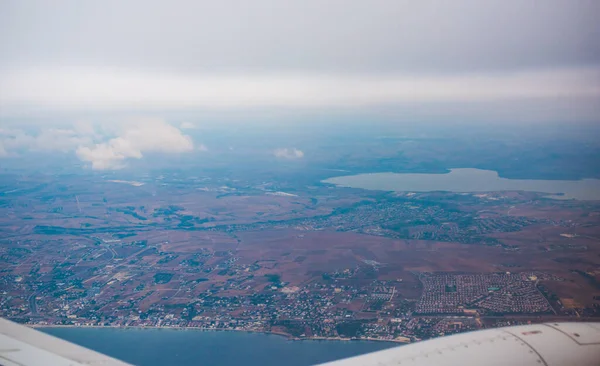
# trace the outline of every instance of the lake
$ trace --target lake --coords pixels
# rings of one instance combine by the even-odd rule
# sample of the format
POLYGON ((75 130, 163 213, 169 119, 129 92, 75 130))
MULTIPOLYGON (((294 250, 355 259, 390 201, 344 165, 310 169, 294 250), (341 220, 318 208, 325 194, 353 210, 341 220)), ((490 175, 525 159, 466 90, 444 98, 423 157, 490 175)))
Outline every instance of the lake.
POLYGON ((461 193, 466 192, 519 191, 523 191, 547 193, 549 198, 562 199, 593 200, 600 200, 600 179, 562 180, 508 179, 499 177, 497 172, 493 171, 469 168, 452 169, 449 173, 441 174, 403 173, 380 173, 362 174, 330 178, 322 182, 345 187, 390 191, 417 192, 444 191, 461 193))
POLYGON ((42 328, 41 331, 130 363, 143 366, 173 365, 184 366, 211 365, 218 366, 233 365, 266 366, 277 365, 302 366, 311 365, 389 348, 399 345, 388 342, 348 341, 317 341, 313 340, 293 341, 276 335, 228 331, 205 331, 190 329, 90 328, 76 328, 42 328))

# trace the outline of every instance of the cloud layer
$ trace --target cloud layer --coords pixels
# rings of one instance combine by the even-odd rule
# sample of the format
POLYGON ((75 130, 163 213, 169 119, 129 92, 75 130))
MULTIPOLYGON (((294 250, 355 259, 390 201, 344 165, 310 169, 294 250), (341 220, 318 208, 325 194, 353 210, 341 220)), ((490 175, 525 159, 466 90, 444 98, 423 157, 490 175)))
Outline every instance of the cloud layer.
POLYGON ((221 73, 260 74, 266 72, 339 73, 435 73, 458 74, 475 71, 484 73, 531 69, 566 68, 599 63, 600 49, 599 2, 592 0, 452 0, 415 1, 411 0, 253 0, 227 0, 217 1, 175 0, 167 2, 159 0, 100 1, 58 0, 52 2, 41 0, 3 0, 0 7, 0 66, 27 65, 106 66, 128 69, 156 70, 186 74, 221 73))
POLYGON ((420 104, 441 117, 460 116, 458 112, 477 103, 482 121, 512 111, 505 119, 514 120, 527 113, 530 119, 541 119, 560 114, 555 120, 600 120, 596 105, 600 102, 600 1, 575 0, 522 1, 439 0, 423 1, 401 0, 304 0, 280 1, 276 0, 170 1, 146 0, 83 2, 75 0, 31 1, 6 0, 0 4, 0 120, 33 110, 93 112, 109 110, 132 110, 136 111, 277 108, 303 109, 384 108, 420 104), (525 111, 520 106, 536 103, 525 111))
POLYGON ((600 69, 579 69, 518 72, 491 75, 475 74, 451 76, 369 75, 254 75, 226 76, 212 75, 188 76, 124 73, 96 70, 73 70, 34 71, 0 76, 0 81, 6 90, 0 102, 7 107, 13 105, 41 105, 51 108, 172 108, 194 107, 217 108, 256 107, 319 107, 393 105, 398 103, 427 102, 473 102, 505 100, 579 98, 600 98, 600 69))

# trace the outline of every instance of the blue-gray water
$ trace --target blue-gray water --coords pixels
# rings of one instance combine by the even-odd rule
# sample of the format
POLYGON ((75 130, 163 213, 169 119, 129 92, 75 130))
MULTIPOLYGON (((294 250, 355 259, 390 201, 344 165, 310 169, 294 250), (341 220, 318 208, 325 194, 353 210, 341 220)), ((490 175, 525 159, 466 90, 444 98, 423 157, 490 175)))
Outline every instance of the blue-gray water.
POLYGON ((175 365, 181 366, 202 365, 220 366, 231 365, 265 366, 276 365, 302 366, 320 363, 397 346, 388 342, 344 341, 292 341, 280 336, 255 333, 165 329, 147 329, 131 328, 127 329, 105 328, 43 328, 44 332, 133 364, 142 366, 175 365))
POLYGON ((450 173, 442 174, 387 173, 362 174, 336 177, 325 180, 324 182, 346 187, 390 191, 419 192, 441 191, 458 192, 524 191, 548 193, 548 197, 560 199, 600 200, 600 180, 596 179, 570 180, 550 180, 512 179, 500 178, 497 173, 493 171, 467 168, 452 169, 450 173))

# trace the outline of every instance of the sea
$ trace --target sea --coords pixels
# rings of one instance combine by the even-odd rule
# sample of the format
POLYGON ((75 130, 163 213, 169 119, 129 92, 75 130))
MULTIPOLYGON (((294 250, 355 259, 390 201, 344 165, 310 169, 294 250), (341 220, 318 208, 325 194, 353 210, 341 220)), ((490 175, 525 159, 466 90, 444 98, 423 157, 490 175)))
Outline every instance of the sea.
POLYGON ((207 365, 220 366, 240 365, 253 366, 273 366, 277 365, 302 366, 312 365, 399 346, 397 343, 376 341, 292 340, 277 335, 231 331, 207 331, 191 329, 93 328, 71 327, 60 327, 56 328, 40 328, 41 331, 132 364, 143 366, 162 366, 166 365, 189 366, 207 365))
POLYGON ((353 175, 330 178, 322 182, 347 187, 374 190, 412 192, 444 191, 461 193, 466 192, 521 191, 547 193, 546 197, 556 199, 600 200, 600 179, 564 180, 513 179, 502 178, 494 171, 469 168, 452 169, 449 173, 441 174, 403 173, 377 173, 353 175))

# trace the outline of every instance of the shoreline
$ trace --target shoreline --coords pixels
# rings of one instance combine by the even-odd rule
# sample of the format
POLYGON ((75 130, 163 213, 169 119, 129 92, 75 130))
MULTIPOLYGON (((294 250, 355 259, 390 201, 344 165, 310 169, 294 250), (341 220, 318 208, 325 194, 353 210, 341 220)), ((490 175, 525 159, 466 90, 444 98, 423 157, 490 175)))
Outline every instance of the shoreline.
POLYGON ((34 329, 45 328, 96 328, 129 329, 158 329, 181 330, 191 330, 208 332, 213 331, 219 332, 226 331, 261 334, 281 336, 291 341, 343 341, 347 342, 354 341, 381 342, 386 342, 400 344, 405 344, 412 343, 401 340, 373 338, 355 338, 333 337, 321 337, 317 336, 311 337, 296 337, 290 334, 282 332, 256 330, 236 329, 215 329, 195 327, 179 326, 130 326, 110 325, 106 326, 100 325, 78 325, 28 324, 24 324, 27 326, 34 329))

